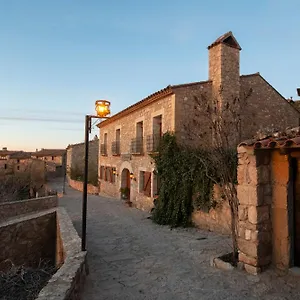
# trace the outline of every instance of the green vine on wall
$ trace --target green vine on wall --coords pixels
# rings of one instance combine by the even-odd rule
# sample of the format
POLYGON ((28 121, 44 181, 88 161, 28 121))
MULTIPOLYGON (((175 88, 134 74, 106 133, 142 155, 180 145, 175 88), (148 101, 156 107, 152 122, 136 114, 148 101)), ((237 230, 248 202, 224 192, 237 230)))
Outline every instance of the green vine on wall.
MULTIPOLYGON (((155 207, 152 213, 152 218, 154 222, 163 225, 169 225, 173 227, 181 226, 186 227, 192 225, 191 216, 194 209, 202 209, 211 207, 214 203, 213 198, 213 184, 219 181, 218 167, 213 164, 212 159, 213 155, 211 151, 200 149, 192 149, 178 145, 175 135, 168 132, 163 135, 157 154, 152 155, 156 165, 157 174, 160 182, 159 195, 155 202, 155 207)), ((236 172, 236 153, 230 153, 227 161, 231 168, 236 172)))

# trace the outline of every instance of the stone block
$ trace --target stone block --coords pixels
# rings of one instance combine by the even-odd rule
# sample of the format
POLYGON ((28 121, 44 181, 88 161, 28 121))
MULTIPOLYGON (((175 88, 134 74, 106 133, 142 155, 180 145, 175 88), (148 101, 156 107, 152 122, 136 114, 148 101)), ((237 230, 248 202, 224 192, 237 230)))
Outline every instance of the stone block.
POLYGON ((249 184, 256 185, 259 181, 257 168, 256 168, 255 164, 249 164, 246 172, 247 183, 249 184))
POLYGON ((239 250, 249 256, 253 257, 257 257, 257 252, 258 250, 257 243, 256 243, 252 241, 248 241, 244 239, 240 238, 238 240, 238 246, 239 250))
POLYGON ((263 206, 249 206, 248 211, 248 219, 250 223, 255 224, 256 224, 268 221, 270 219, 270 215, 269 206, 267 205, 263 206))
POLYGON ((258 205, 259 203, 259 201, 257 193, 257 187, 255 184, 254 186, 250 185, 238 185, 237 188, 237 195, 239 202, 239 204, 244 205, 258 205))
POLYGON ((215 258, 214 261, 214 265, 216 268, 228 271, 232 271, 234 268, 230 263, 226 262, 219 258, 215 258))
POLYGON ((266 184, 270 183, 271 177, 270 179, 271 174, 270 167, 267 165, 262 165, 257 168, 258 174, 258 183, 261 184, 266 184))
POLYGON ((244 263, 245 264, 249 265, 256 266, 258 265, 258 261, 257 258, 249 256, 244 253, 240 251, 239 254, 239 261, 244 263))
POLYGON ((272 196, 272 187, 271 182, 269 183, 264 185, 263 188, 264 192, 264 196, 272 196))
POLYGON ((244 264, 244 267, 247 273, 254 275, 256 275, 260 273, 261 273, 261 268, 259 267, 251 266, 253 265, 244 264))
POLYGON ((247 240, 251 240, 251 230, 247 229, 245 229, 245 239, 247 240))
POLYGON ((247 220, 248 214, 247 210, 247 206, 245 205, 239 205, 238 210, 238 214, 239 220, 243 221, 247 220))
POLYGON ((251 232, 251 237, 252 241, 256 242, 257 241, 262 243, 267 244, 271 242, 272 236, 271 231, 260 231, 256 230, 251 232))

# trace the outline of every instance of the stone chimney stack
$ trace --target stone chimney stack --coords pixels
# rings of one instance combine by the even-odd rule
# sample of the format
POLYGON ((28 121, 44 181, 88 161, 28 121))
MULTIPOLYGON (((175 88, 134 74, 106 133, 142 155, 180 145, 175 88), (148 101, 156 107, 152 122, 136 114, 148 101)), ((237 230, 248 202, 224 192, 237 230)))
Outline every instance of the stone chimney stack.
MULTIPOLYGON (((241 48, 231 31, 220 37, 208 47, 209 53, 209 78, 212 82, 212 103, 216 110, 222 118, 223 122, 225 120, 224 130, 236 132, 237 130, 235 127, 237 120, 230 120, 230 112, 235 111, 238 115, 240 111, 239 101, 240 91, 240 52, 241 48)), ((236 133, 236 137, 231 136, 230 139, 238 140, 237 133, 236 133)))

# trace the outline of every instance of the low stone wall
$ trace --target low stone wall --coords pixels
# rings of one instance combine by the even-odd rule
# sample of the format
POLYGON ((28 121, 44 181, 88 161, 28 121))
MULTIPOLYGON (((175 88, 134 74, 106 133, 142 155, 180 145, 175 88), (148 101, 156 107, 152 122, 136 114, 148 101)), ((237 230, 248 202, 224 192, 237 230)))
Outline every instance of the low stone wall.
MULTIPOLYGON (((82 191, 83 191, 83 182, 70 179, 69 177, 68 180, 69 186, 77 190, 82 191)), ((94 194, 98 195, 99 193, 99 187, 95 186, 91 184, 88 184, 87 187, 87 193, 90 194, 94 194)))
POLYGON ((206 229, 211 231, 216 232, 223 234, 230 234, 231 232, 230 228, 231 218, 230 208, 228 202, 224 202, 209 210, 209 212, 200 211, 198 210, 193 212, 192 216, 192 220, 194 224, 198 227, 202 229, 206 229))
POLYGON ((39 262, 41 260, 48 260, 54 263, 55 255, 56 225, 56 216, 55 209, 54 209, 14 218, 4 222, 0 223, 0 270, 4 271, 11 266, 11 264, 17 265, 22 265, 35 267, 39 262))
POLYGON ((5 271, 9 269, 12 264, 25 266, 36 267, 41 260, 47 260, 53 263, 58 269, 46 285, 39 294, 37 300, 75 300, 80 299, 80 295, 85 279, 87 272, 86 252, 81 251, 81 240, 73 226, 72 222, 63 208, 59 207, 50 209, 35 213, 15 217, 0 223, 0 271, 5 271))
POLYGON ((73 226, 72 222, 64 209, 60 207, 56 211, 57 228, 56 251, 56 266, 60 266, 60 268, 53 276, 39 294, 37 300, 75 300, 80 299, 80 294, 88 271, 86 257, 86 252, 81 251, 81 240, 73 226))
POLYGON ((57 202, 57 196, 50 196, 46 197, 36 198, 26 200, 10 202, 1 203, 0 206, 0 222, 6 219, 17 216, 21 215, 40 211, 56 207, 57 207, 58 200, 57 202))

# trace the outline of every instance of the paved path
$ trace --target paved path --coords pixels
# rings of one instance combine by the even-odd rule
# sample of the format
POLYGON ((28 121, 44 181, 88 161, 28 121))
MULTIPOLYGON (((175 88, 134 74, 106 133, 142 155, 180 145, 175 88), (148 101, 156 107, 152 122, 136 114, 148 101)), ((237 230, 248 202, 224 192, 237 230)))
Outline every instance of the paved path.
MULTIPOLYGON (((184 229, 171 230, 167 227, 154 224, 147 218, 148 214, 133 208, 128 208, 119 200, 95 196, 89 196, 88 203, 88 212, 87 243, 90 274, 87 279, 84 291, 83 300, 133 300, 137 299, 160 300, 195 299, 207 300, 262 299, 267 300, 300 299, 300 279, 288 276, 279 277, 273 272, 266 272, 258 276, 252 276, 242 271, 223 271, 210 267, 210 257, 226 252, 229 248, 229 238, 204 231, 193 229, 184 230, 184 229)), ((81 193, 67 188, 67 195, 60 199, 60 204, 66 207, 78 231, 80 232, 81 208, 81 193)))

